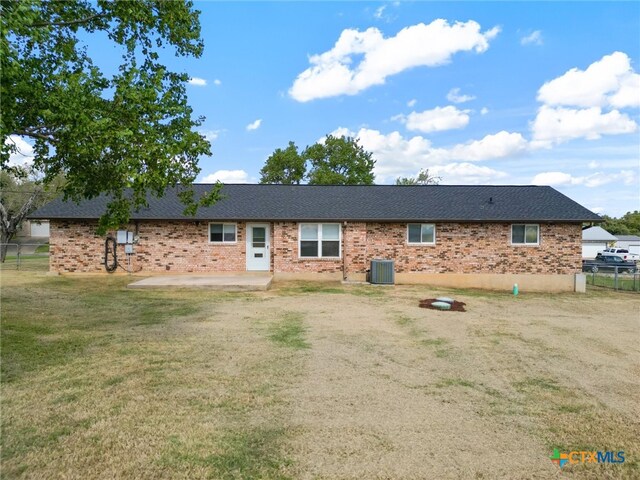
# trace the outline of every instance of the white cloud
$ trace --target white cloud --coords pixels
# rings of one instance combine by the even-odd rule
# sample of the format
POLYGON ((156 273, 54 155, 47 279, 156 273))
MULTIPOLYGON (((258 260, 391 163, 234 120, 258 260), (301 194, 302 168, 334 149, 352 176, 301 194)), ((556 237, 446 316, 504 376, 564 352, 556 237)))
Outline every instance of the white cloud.
POLYGON ((531 183, 535 185, 545 185, 554 186, 561 185, 572 184, 573 177, 570 174, 561 172, 544 172, 538 174, 532 179, 531 183))
POLYGON ((480 166, 464 162, 462 163, 454 163, 443 165, 435 166, 430 169, 430 173, 442 177, 442 184, 489 184, 494 183, 498 179, 504 178, 509 175, 505 172, 500 171, 484 166, 480 166))
POLYGON ((14 166, 30 166, 33 162, 34 153, 33 146, 20 136, 15 135, 11 135, 5 139, 5 145, 9 145, 13 144, 15 147, 15 152, 11 153, 9 159, 9 165, 14 166))
POLYGON ((484 107, 480 110, 480 114, 483 115, 487 115, 485 114, 489 113, 489 109, 485 107, 484 107))
POLYGON ((376 9, 374 13, 374 17, 377 19, 381 19, 383 18, 384 10, 386 9, 386 5, 382 5, 376 9))
POLYGON ((249 131, 257 130, 261 125, 262 121, 262 119, 256 119, 255 121, 251 123, 246 126, 246 130, 249 131))
POLYGON ((534 45, 539 46, 543 44, 543 40, 542 35, 540 30, 535 30, 530 34, 522 37, 520 41, 521 45, 534 45))
POLYGON ((593 160, 594 161, 589 162, 588 167, 590 169, 594 169, 599 167, 600 165, 597 161, 593 160))
POLYGON ((528 146, 527 142, 520 133, 513 133, 505 131, 497 132, 499 133, 487 135, 482 139, 469 142, 465 144, 457 145, 450 150, 450 158, 455 159, 469 161, 479 161, 520 156, 527 150, 528 146))
POLYGON ((217 86, 220 86, 222 83, 223 82, 219 79, 214 79, 213 83, 217 86))
POLYGON ((627 185, 633 185, 637 180, 637 173, 632 170, 622 170, 617 173, 598 172, 585 176, 573 176, 567 173, 555 171, 556 172, 545 172, 538 174, 532 179, 531 183, 537 185, 548 185, 552 186, 569 185, 581 185, 589 188, 593 188, 615 182, 627 185))
POLYGON ((464 128, 469 122, 468 110, 462 111, 453 106, 448 106, 444 107, 436 107, 431 110, 426 110, 422 112, 412 112, 407 115, 399 115, 392 118, 406 124, 407 129, 411 131, 419 131, 425 133, 454 129, 464 128))
POLYGON ((407 102, 407 106, 410 108, 414 107, 416 105, 417 101, 416 99, 412 99, 407 102))
POLYGON ((628 115, 620 113, 617 109, 604 114, 599 106, 586 109, 574 109, 558 107, 551 107, 544 105, 539 110, 537 115, 532 124, 533 138, 532 146, 537 147, 549 147, 553 144, 561 143, 576 138, 585 138, 589 140, 597 139, 604 135, 609 135, 629 133, 636 131, 638 126, 628 115))
POLYGON ((204 79, 196 77, 191 77, 188 82, 190 85, 197 86, 205 86, 207 85, 207 81, 204 79))
POLYGON ((547 147, 578 138, 584 138, 590 140, 598 139, 603 135, 615 135, 635 132, 638 128, 637 123, 625 113, 622 113, 617 109, 640 106, 640 75, 634 72, 628 56, 621 52, 614 52, 589 65, 585 71, 574 68, 562 75, 546 83, 539 89, 537 99, 543 103, 531 125, 533 135, 532 148, 547 147))
POLYGON ((598 107, 611 106, 615 108, 636 107, 640 106, 640 76, 632 69, 629 57, 624 52, 614 52, 593 63, 584 71, 574 67, 561 76, 545 83, 538 91, 538 100, 544 104, 553 106, 598 107))
POLYGON ((215 172, 206 176, 202 179, 202 183, 214 183, 218 181, 225 183, 249 183, 249 178, 247 172, 243 170, 219 170, 215 172))
POLYGON ((205 137, 205 139, 212 143, 219 137, 220 131, 221 130, 202 130, 198 132, 205 137))
MULTIPOLYGON (((344 128, 340 128, 331 133, 336 136, 348 136, 357 138, 361 146, 366 150, 372 153, 376 163, 374 171, 378 182, 393 181, 396 177, 413 175, 422 168, 444 167, 452 162, 461 161, 463 165, 473 161, 478 161, 505 158, 521 155, 526 149, 526 140, 518 133, 500 132, 494 135, 487 135, 483 139, 463 144, 456 145, 451 148, 437 148, 427 139, 419 135, 406 138, 396 131, 384 134, 377 130, 362 128, 356 133, 344 128)), ((461 176, 464 169, 468 175, 472 173, 476 176, 488 170, 477 169, 470 173, 468 166, 457 167, 457 175, 461 176)))
POLYGON ((591 211, 597 214, 602 214, 605 210, 605 208, 601 207, 594 207, 590 208, 591 211))
POLYGON ((609 102, 613 108, 640 107, 640 74, 632 73, 621 78, 619 89, 609 97, 609 102))
POLYGON ((313 55, 309 58, 310 67, 298 75, 289 91, 290 96, 301 102, 341 95, 353 95, 374 85, 384 84, 387 77, 417 66, 438 66, 450 62, 452 55, 461 51, 474 51, 480 54, 489 48, 489 43, 499 32, 498 26, 483 33, 476 21, 460 22, 450 25, 446 20, 438 19, 427 25, 422 23, 404 28, 394 37, 384 38, 380 30, 372 27, 362 32, 354 29, 345 29, 342 33, 332 49, 321 54, 313 55), (363 55, 362 60, 355 65, 356 55, 363 55))
POLYGON ((448 93, 446 97, 448 100, 454 103, 464 103, 475 99, 477 97, 470 95, 460 95, 460 88, 452 88, 448 93))

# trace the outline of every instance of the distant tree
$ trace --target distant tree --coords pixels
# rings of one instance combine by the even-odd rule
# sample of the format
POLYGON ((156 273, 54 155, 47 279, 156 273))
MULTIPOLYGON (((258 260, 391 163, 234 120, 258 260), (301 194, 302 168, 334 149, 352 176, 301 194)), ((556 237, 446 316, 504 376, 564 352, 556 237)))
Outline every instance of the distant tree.
POLYGON ((610 217, 606 215, 602 216, 605 221, 603 222, 602 227, 603 228, 614 235, 636 235, 640 236, 640 211, 629 211, 620 218, 610 217))
POLYGON ((429 169, 421 169, 416 177, 398 177, 396 180, 396 185, 437 185, 441 182, 441 177, 432 175, 430 174, 429 169))
POLYGON ((323 143, 317 143, 306 148, 302 156, 311 163, 307 178, 309 184, 363 185, 374 184, 374 177, 373 171, 375 161, 372 157, 372 153, 365 151, 363 147, 358 144, 357 140, 349 137, 335 137, 329 134, 323 143))
POLYGON ((290 141, 287 148, 283 150, 278 148, 274 152, 267 160, 260 172, 260 184, 299 184, 304 180, 306 172, 306 167, 304 158, 299 154, 298 149, 294 142, 290 141))
POLYGON ((200 34, 199 14, 190 0, 63 1, 23 0, 0 2, 0 44, 2 116, 0 123, 0 170, 11 171, 10 156, 16 153, 17 145, 12 136, 30 140, 34 143, 34 168, 42 174, 43 186, 63 174, 67 180, 63 188, 63 196, 77 201, 107 193, 112 199, 100 222, 100 231, 126 222, 133 207, 145 205, 147 192, 161 196, 168 186, 184 185, 179 194, 185 205, 185 213, 193 214, 199 204, 209 205, 219 197, 219 187, 198 199, 190 186, 199 173, 198 160, 201 155, 210 155, 210 143, 196 130, 204 119, 193 118, 186 94, 187 73, 172 72, 158 60, 163 53, 199 57, 204 49, 200 34), (87 45, 95 35, 110 41, 122 55, 115 73, 101 71, 91 57, 87 45))
POLYGON ((22 167, 13 167, 11 171, 0 171, 0 262, 4 262, 6 257, 7 245, 13 238, 17 232, 21 224, 28 215, 57 195, 60 188, 64 183, 64 179, 60 176, 45 185, 36 178, 33 170, 22 167))

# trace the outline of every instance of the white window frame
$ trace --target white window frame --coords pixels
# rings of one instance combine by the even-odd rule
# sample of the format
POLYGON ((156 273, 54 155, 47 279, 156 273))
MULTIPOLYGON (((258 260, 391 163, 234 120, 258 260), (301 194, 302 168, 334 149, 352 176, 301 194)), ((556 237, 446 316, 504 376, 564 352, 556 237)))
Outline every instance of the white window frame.
MULTIPOLYGON (((311 259, 309 260, 320 259, 338 260, 342 258, 342 229, 340 223, 332 222, 305 222, 298 224, 298 258, 301 260, 311 259), (318 256, 311 257, 311 256, 301 256, 302 228, 305 225, 314 225, 318 226, 318 256), (338 243, 339 241, 338 256, 322 256, 322 225, 337 225, 339 234, 338 243)), ((327 241, 335 241, 333 238, 327 241)))
POLYGON ((436 223, 424 223, 412 222, 406 224, 406 240, 408 245, 418 246, 431 245, 436 245, 436 223), (413 242, 409 241, 409 229, 410 225, 420 225, 421 229, 421 242, 413 242), (422 226, 433 226, 433 242, 422 242, 422 226))
POLYGON ((510 225, 510 244, 513 246, 540 246, 541 229, 539 224, 523 223, 515 223, 510 225), (514 243, 513 238, 513 226, 524 226, 525 228, 524 242, 520 243, 514 243), (537 230, 537 240, 535 243, 526 241, 526 227, 536 226, 537 230))
POLYGON ((216 245, 230 245, 237 244, 238 240, 238 232, 237 223, 229 222, 209 222, 207 229, 208 243, 216 245), (223 225, 223 237, 222 241, 211 241, 211 225, 223 225), (232 225, 234 228, 234 241, 224 241, 224 225, 232 225))

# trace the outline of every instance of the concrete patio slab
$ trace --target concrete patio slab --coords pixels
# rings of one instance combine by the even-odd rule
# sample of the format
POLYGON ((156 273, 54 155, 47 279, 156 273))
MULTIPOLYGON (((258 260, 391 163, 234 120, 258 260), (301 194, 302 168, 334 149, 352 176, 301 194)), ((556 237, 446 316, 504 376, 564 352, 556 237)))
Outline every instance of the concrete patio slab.
POLYGON ((181 288, 195 288, 226 291, 255 291, 266 290, 271 286, 272 276, 258 275, 254 276, 250 275, 185 275, 165 276, 163 275, 146 278, 127 285, 128 288, 137 289, 158 289, 181 288))

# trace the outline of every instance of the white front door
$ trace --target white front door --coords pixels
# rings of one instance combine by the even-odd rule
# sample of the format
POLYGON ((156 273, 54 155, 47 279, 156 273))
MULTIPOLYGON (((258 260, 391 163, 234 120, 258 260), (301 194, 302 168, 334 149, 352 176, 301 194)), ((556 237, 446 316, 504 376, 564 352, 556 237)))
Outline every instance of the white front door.
POLYGON ((269 224, 247 224, 246 245, 246 267, 248 271, 270 271, 270 265, 269 224))

